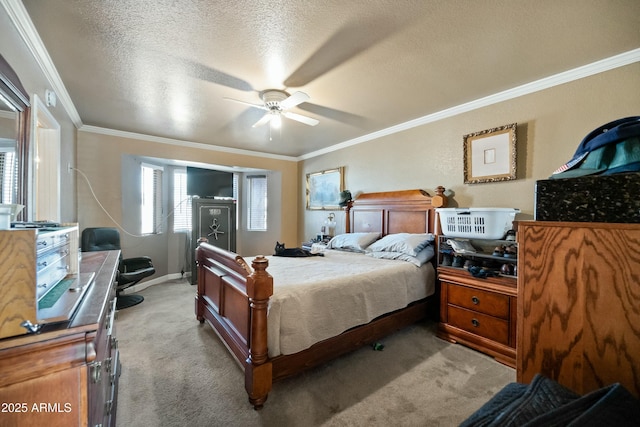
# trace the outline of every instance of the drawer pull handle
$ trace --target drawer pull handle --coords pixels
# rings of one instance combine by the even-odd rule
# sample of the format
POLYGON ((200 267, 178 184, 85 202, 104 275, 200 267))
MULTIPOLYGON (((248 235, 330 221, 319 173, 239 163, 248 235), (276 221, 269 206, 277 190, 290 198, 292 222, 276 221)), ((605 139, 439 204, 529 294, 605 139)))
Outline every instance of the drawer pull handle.
POLYGON ((93 383, 98 383, 101 381, 102 369, 102 363, 100 362, 95 362, 91 367, 91 379, 93 383))
POLYGON ((480 301, 478 297, 474 296, 471 299, 473 304, 478 305, 480 301))
POLYGON ((42 325, 40 324, 32 324, 30 320, 23 320, 25 321, 21 322, 20 326, 26 329, 27 329, 28 333, 35 333, 39 331, 42 325))
POLYGON ((474 327, 479 327, 479 322, 478 320, 474 318, 471 322, 474 327))

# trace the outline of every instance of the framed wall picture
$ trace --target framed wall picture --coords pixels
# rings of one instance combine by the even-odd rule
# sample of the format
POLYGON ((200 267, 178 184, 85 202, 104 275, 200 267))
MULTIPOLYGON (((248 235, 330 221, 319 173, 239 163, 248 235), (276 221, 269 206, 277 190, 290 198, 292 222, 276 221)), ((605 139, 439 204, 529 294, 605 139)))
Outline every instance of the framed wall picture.
POLYGON ((469 134, 464 136, 464 182, 468 184, 503 181, 516 179, 516 123, 511 124, 469 134))
POLYGON ((337 168, 306 174, 306 207, 311 210, 334 209, 340 209, 339 205, 340 199, 340 192, 344 190, 344 179, 343 175, 344 167, 337 168))

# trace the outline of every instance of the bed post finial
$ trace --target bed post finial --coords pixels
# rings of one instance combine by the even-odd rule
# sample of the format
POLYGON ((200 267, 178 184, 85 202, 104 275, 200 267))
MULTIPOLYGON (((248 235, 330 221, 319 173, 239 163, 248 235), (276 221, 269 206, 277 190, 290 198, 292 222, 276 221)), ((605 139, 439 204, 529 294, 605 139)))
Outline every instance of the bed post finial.
POLYGON ((351 227, 351 209, 353 206, 353 201, 349 200, 343 209, 345 210, 345 228, 344 232, 346 233, 350 233, 352 232, 351 227))
POLYGON ((255 409, 260 409, 264 404, 271 389, 272 381, 272 363, 268 360, 267 325, 267 311, 270 298, 273 294, 273 278, 266 270, 269 261, 263 256, 258 256, 252 261, 253 273, 247 277, 246 288, 249 300, 251 313, 250 320, 250 331, 249 354, 246 361, 245 376, 245 388, 249 396, 249 400, 255 409))
POLYGON ((436 207, 437 208, 442 208, 447 206, 448 202, 448 200, 446 195, 444 195, 445 188, 443 186, 439 186, 434 190, 436 191, 436 195, 432 197, 431 202, 432 206, 436 207))

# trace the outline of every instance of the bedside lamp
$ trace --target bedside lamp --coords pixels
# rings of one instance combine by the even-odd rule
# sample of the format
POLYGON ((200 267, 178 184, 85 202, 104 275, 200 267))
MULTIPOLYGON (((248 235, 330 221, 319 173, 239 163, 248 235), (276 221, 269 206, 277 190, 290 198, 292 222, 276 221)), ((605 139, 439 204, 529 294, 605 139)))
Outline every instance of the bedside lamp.
POLYGON ((334 213, 330 213, 328 216, 327 220, 325 220, 326 234, 327 234, 331 237, 333 237, 335 233, 336 226, 335 215, 334 213))

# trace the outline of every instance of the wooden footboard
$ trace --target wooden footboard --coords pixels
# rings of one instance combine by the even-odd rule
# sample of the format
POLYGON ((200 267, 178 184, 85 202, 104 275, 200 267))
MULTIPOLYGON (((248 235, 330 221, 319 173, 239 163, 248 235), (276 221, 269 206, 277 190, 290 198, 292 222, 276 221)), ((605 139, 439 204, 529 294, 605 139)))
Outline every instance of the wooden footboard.
POLYGON ((269 299, 273 293, 273 279, 266 271, 268 260, 263 257, 256 257, 250 267, 240 256, 202 242, 196 251, 198 278, 196 304, 196 317, 201 323, 206 320, 218 334, 245 371, 245 386, 251 403, 257 410, 264 405, 272 384, 272 365, 268 358, 267 339, 267 310, 269 299))
POLYGON ((365 325, 353 328, 337 336, 324 340, 301 352, 269 358, 267 344, 267 310, 269 299, 273 292, 273 279, 266 271, 268 260, 263 257, 257 257, 250 268, 241 256, 204 243, 197 248, 198 282, 196 304, 196 316, 199 321, 209 323, 232 353, 245 372, 245 386, 251 404, 258 410, 264 405, 273 382, 292 376, 376 341, 392 333, 427 317, 429 311, 428 306, 430 302, 437 301, 437 296, 415 302, 408 307, 380 317, 365 325))

